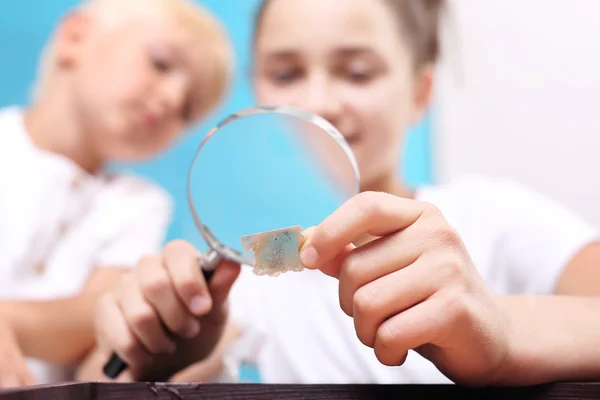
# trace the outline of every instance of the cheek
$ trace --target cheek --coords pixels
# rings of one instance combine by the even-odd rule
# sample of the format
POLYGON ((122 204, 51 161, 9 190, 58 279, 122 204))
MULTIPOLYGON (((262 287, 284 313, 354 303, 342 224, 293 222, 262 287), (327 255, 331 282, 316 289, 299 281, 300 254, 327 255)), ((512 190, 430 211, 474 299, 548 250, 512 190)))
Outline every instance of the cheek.
POLYGON ((271 100, 275 95, 275 94, 271 87, 265 83, 259 80, 254 82, 254 92, 256 96, 257 100, 259 104, 270 104, 271 100))
POLYGON ((363 139, 380 148, 386 148, 392 143, 397 143, 405 125, 405 121, 409 120, 410 111, 407 105, 407 90, 403 89, 397 85, 386 80, 365 88, 355 87, 352 93, 348 92, 344 96, 348 106, 357 117, 363 139))
POLYGON ((393 168, 397 164, 399 152, 404 138, 403 134, 410 118, 409 91, 402 83, 390 79, 386 79, 369 86, 349 88, 344 95, 347 106, 351 114, 355 116, 357 127, 360 131, 361 140, 354 149, 361 168, 366 178, 371 175, 380 174, 386 169, 393 168))
POLYGON ((144 83, 147 79, 149 69, 140 55, 125 52, 111 51, 106 56, 93 58, 84 69, 86 73, 80 84, 88 89, 86 95, 91 98, 98 107, 106 107, 110 108, 130 102, 134 100, 143 98, 143 91, 144 83))
POLYGON ((282 104, 294 106, 300 106, 301 96, 299 96, 299 90, 300 86, 299 84, 284 86, 277 86, 265 81, 259 80, 255 83, 254 88, 256 97, 259 104, 271 105, 282 104))

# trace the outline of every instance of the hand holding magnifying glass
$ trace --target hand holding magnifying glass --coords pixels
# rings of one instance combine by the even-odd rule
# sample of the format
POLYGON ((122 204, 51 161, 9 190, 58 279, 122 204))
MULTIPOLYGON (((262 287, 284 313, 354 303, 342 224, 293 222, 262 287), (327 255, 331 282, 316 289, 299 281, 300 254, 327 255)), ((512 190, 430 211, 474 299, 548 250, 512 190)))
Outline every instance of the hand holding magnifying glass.
MULTIPOLYGON (((329 122, 314 114, 289 106, 261 106, 243 110, 226 118, 208 133, 197 150, 188 175, 187 188, 188 199, 195 225, 209 249, 196 265, 176 263, 165 253, 161 259, 137 267, 137 280, 132 276, 128 285, 120 290, 121 305, 110 304, 103 308, 120 315, 114 318, 120 321, 120 335, 107 327, 99 327, 115 351, 104 368, 105 375, 114 379, 128 367, 124 359, 147 359, 154 355, 176 350, 169 346, 172 338, 185 336, 185 327, 173 321, 173 310, 195 316, 188 296, 182 293, 173 277, 182 275, 183 267, 187 278, 194 277, 218 292, 218 297, 229 290, 227 281, 234 273, 221 272, 219 265, 253 265, 256 273, 274 275, 283 272, 301 270, 298 253, 302 241, 301 228, 316 225, 359 191, 359 174, 356 160, 344 138, 329 122), (140 292, 139 287, 152 287, 143 283, 153 274, 161 274, 173 283, 170 292, 177 294, 177 299, 140 292), (125 304, 137 304, 137 310, 123 310, 125 304), (144 318, 134 318, 141 309, 145 310, 144 318)), ((199 347, 211 346, 213 338, 198 337, 206 342, 199 347)))

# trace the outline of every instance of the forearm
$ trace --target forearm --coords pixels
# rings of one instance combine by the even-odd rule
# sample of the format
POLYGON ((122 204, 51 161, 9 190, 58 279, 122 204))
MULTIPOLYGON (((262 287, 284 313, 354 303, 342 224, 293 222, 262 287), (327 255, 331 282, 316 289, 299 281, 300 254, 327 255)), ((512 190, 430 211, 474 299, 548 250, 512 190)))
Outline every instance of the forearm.
POLYGON ((79 294, 72 297, 46 301, 20 301, 0 302, 0 317, 6 320, 14 331, 21 350, 25 356, 33 357, 59 365, 67 365, 80 362, 93 347, 95 342, 94 329, 94 316, 97 301, 102 294, 111 289, 126 270, 120 268, 101 267, 97 268, 79 294))
POLYGON ((510 347, 509 353, 495 383, 503 385, 529 385, 555 381, 600 379, 600 298, 587 298, 552 296, 505 296, 503 302, 509 315, 510 327, 509 333, 510 347))
POLYGON ((82 359, 92 347, 94 343, 93 318, 96 296, 81 295, 76 297, 44 302, 0 302, 0 317, 6 320, 13 329, 21 350, 25 356, 33 357, 61 365, 71 364, 82 359))

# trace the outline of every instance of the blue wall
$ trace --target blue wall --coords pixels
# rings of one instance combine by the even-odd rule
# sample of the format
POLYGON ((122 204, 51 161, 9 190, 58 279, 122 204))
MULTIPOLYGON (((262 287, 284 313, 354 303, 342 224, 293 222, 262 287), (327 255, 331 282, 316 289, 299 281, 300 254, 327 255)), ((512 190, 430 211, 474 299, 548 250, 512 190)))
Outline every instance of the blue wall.
MULTIPOLYGON (((237 61, 236 82, 233 90, 226 102, 215 114, 213 118, 186 135, 174 148, 158 158, 142 165, 119 167, 131 169, 150 178, 168 190, 175 197, 176 209, 172 226, 169 233, 169 239, 181 237, 191 239, 196 243, 199 238, 191 222, 185 198, 185 179, 189 162, 204 133, 216 122, 216 117, 253 104, 253 98, 248 80, 249 70, 249 57, 252 16, 258 0, 204 0, 200 2, 221 18, 229 29, 237 51, 237 61)), ((29 96, 30 86, 35 76, 38 54, 60 16, 73 5, 77 4, 77 0, 54 0, 50 1, 30 0, 7 0, 0 9, 0 106, 12 104, 26 104, 29 96)), ((412 131, 405 154, 404 164, 402 168, 408 181, 414 184, 431 182, 431 176, 429 119, 412 131)))

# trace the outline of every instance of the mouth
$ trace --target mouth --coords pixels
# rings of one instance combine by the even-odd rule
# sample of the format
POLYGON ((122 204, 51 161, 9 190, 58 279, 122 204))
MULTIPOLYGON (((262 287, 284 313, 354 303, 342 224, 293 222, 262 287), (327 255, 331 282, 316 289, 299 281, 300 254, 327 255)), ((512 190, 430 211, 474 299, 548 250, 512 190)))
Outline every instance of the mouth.
POLYGON ((351 134, 349 135, 344 135, 344 138, 349 145, 352 146, 356 144, 360 141, 360 135, 356 134, 351 134))
POLYGON ((160 116, 156 113, 149 111, 145 110, 147 111, 142 111, 140 119, 141 119, 142 124, 146 129, 153 130, 157 128, 160 122, 160 116))

